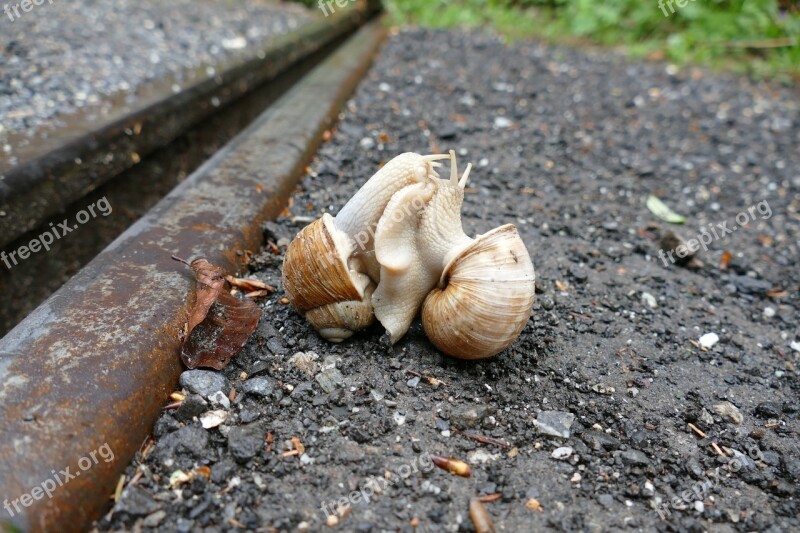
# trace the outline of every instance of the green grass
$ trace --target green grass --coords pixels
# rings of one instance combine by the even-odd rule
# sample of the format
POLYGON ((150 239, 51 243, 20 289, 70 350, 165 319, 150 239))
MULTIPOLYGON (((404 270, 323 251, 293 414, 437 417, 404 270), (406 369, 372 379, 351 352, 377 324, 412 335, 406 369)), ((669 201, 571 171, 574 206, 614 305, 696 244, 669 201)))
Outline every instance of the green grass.
POLYGON ((761 77, 766 76, 789 80, 800 74, 800 9, 790 7, 793 2, 785 0, 783 8, 778 0, 686 0, 687 4, 682 8, 673 0, 675 13, 671 13, 665 2, 666 16, 655 0, 385 0, 385 5, 394 24, 413 24, 436 28, 462 26, 471 27, 491 26, 511 40, 535 37, 554 42, 579 42, 623 48, 633 55, 661 58, 680 64, 700 63, 761 77))

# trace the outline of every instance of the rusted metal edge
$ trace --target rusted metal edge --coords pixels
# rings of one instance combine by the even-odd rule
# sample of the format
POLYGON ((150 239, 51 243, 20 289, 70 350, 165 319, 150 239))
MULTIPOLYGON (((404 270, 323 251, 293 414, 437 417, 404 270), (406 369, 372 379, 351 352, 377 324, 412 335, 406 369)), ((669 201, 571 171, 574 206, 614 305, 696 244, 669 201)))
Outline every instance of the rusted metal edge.
POLYGON ((323 133, 335 120, 343 104, 365 72, 385 33, 378 21, 365 26, 295 86, 228 145, 196 171, 0 341, 0 505, 24 497, 51 480, 67 467, 77 476, 31 503, 11 519, 7 509, 0 507, 0 523, 21 531, 78 531, 85 528, 105 510, 118 479, 149 432, 183 368, 179 356, 179 334, 188 314, 187 298, 194 284, 187 270, 169 258, 173 254, 186 258, 205 256, 213 263, 233 271, 241 267, 241 250, 256 250, 262 240, 261 223, 279 214, 316 149, 323 133), (105 444, 114 453, 114 460, 106 463, 99 451, 105 444), (83 470, 92 452, 101 459, 83 470))
POLYGON ((374 4, 359 3, 348 9, 302 27, 294 32, 278 37, 264 48, 255 51, 251 58, 217 65, 213 74, 194 74, 189 77, 195 80, 175 94, 172 89, 174 82, 166 79, 153 82, 144 90, 137 89, 137 101, 132 108, 123 101, 99 125, 92 112, 70 116, 68 126, 27 141, 27 146, 19 156, 23 161, 13 167, 0 163, 0 246, 4 246, 108 180, 131 167, 155 149, 168 143, 227 104, 245 95, 299 61, 357 28, 374 10, 374 4))

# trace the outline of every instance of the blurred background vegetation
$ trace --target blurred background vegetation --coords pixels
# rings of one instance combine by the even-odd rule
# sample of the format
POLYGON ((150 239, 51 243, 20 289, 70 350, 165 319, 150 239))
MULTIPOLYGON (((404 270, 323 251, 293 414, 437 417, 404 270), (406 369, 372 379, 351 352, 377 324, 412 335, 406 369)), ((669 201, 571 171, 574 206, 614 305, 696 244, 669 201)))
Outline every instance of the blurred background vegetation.
MULTIPOLYGON (((678 64, 699 63, 760 76, 778 77, 787 80, 800 80, 800 0, 680 0, 686 5, 680 7, 677 0, 519 0, 383 0, 393 24, 401 25, 410 24, 431 27, 480 27, 490 25, 509 39, 540 38, 548 41, 621 47, 633 55, 667 60, 678 64)), ((310 5, 317 5, 317 0, 306 0, 310 5)))

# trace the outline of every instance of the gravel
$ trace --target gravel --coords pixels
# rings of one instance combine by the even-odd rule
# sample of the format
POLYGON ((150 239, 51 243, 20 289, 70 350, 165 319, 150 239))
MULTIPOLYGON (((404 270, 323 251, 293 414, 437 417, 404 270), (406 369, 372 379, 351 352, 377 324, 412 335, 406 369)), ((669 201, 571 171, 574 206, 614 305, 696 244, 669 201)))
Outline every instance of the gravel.
MULTIPOLYGON (((291 207, 292 216, 313 217, 338 210, 380 163, 403 151, 459 150, 461 163, 475 162, 464 210, 464 230, 473 235, 510 221, 516 224, 536 263, 538 295, 532 318, 517 342, 497 357, 478 363, 445 358, 427 341, 418 322, 394 348, 383 343, 377 326, 337 345, 326 343, 286 304, 282 288, 261 302, 265 314, 255 334, 224 374, 239 392, 254 373, 276 380, 272 395, 235 394, 224 424, 204 431, 199 420, 181 423, 167 410, 156 425, 156 447, 130 465, 126 473, 161 506, 143 519, 140 510, 117 508, 97 524, 100 531, 132 529, 152 519, 159 531, 252 529, 321 531, 334 522, 349 531, 457 531, 474 531, 468 513, 470 497, 499 494, 485 506, 499 531, 787 531, 800 529, 797 396, 799 300, 800 174, 798 95, 778 87, 694 69, 682 71, 660 63, 629 62, 615 54, 522 43, 509 46, 488 34, 413 30, 393 35, 345 110, 340 124, 312 162, 291 207), (687 238, 766 200, 772 216, 757 216, 697 252, 695 263, 664 262, 657 252, 667 227, 644 206, 651 193, 688 219, 681 232, 687 238), (422 468, 428 453, 472 462, 472 477, 463 479, 438 468, 422 468), (565 426, 572 414, 566 438, 542 435, 537 420, 549 411, 565 426), (175 469, 198 473, 177 488, 168 485, 175 469), (697 340, 712 331, 720 340, 704 348, 697 340), (641 298, 642 292, 654 296, 657 308, 641 298), (762 315, 766 305, 776 310, 772 319, 762 315), (737 275, 761 282, 744 284, 737 275)), ((254 255, 251 274, 280 288, 283 246, 277 255, 266 249, 254 255)), ((269 232, 294 234, 306 223, 288 217, 277 220, 269 232)))
POLYGON ((246 394, 249 394, 260 397, 269 397, 274 391, 276 384, 274 379, 267 377, 256 377, 243 382, 241 386, 241 391, 246 394))
POLYGON ((223 375, 214 371, 204 370, 187 370, 181 374, 179 381, 180 385, 192 392, 200 395, 204 397, 209 397, 218 391, 227 392, 230 388, 229 380, 223 375))
POLYGON ((540 434, 560 438, 566 439, 570 437, 570 428, 574 421, 575 417, 572 413, 556 411, 543 411, 537 416, 536 425, 540 434))
MULTIPOLYGON (((81 0, 72 2, 46 2, 12 21, 4 13, 0 18, 0 147, 5 134, 30 131, 42 127, 53 128, 64 125, 63 116, 85 107, 97 108, 100 113, 109 110, 111 95, 128 95, 122 100, 130 103, 143 83, 169 76, 178 85, 198 69, 213 76, 212 67, 225 60, 253 53, 252 47, 263 44, 271 37, 288 32, 311 20, 315 13, 295 4, 281 4, 259 0, 237 0, 234 5, 225 0, 174 0, 169 2, 129 0, 106 2, 98 0, 81 0)), ((4 152, 9 155, 13 148, 7 144, 4 152)))

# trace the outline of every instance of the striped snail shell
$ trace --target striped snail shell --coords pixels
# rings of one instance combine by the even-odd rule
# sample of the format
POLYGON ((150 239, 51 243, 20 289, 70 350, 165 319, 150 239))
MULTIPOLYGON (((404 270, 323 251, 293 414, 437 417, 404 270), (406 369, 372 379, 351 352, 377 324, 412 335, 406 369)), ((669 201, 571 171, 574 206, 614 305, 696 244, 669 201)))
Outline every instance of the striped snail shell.
POLYGON ((443 352, 454 357, 464 359, 481 359, 495 355, 510 345, 519 335, 530 318, 535 294, 535 276, 534 267, 526 248, 515 227, 509 223, 482 235, 456 253, 445 268, 437 288, 429 293, 422 306, 422 323, 426 334, 433 344, 443 352))
POLYGON ((352 244, 347 235, 336 229, 332 215, 327 213, 304 228, 290 244, 284 257, 283 282, 287 297, 297 311, 305 316, 323 337, 333 342, 339 342, 351 336, 354 332, 369 326, 374 319, 371 300, 371 295, 374 285, 368 276, 352 268, 348 260, 352 251, 352 244))

